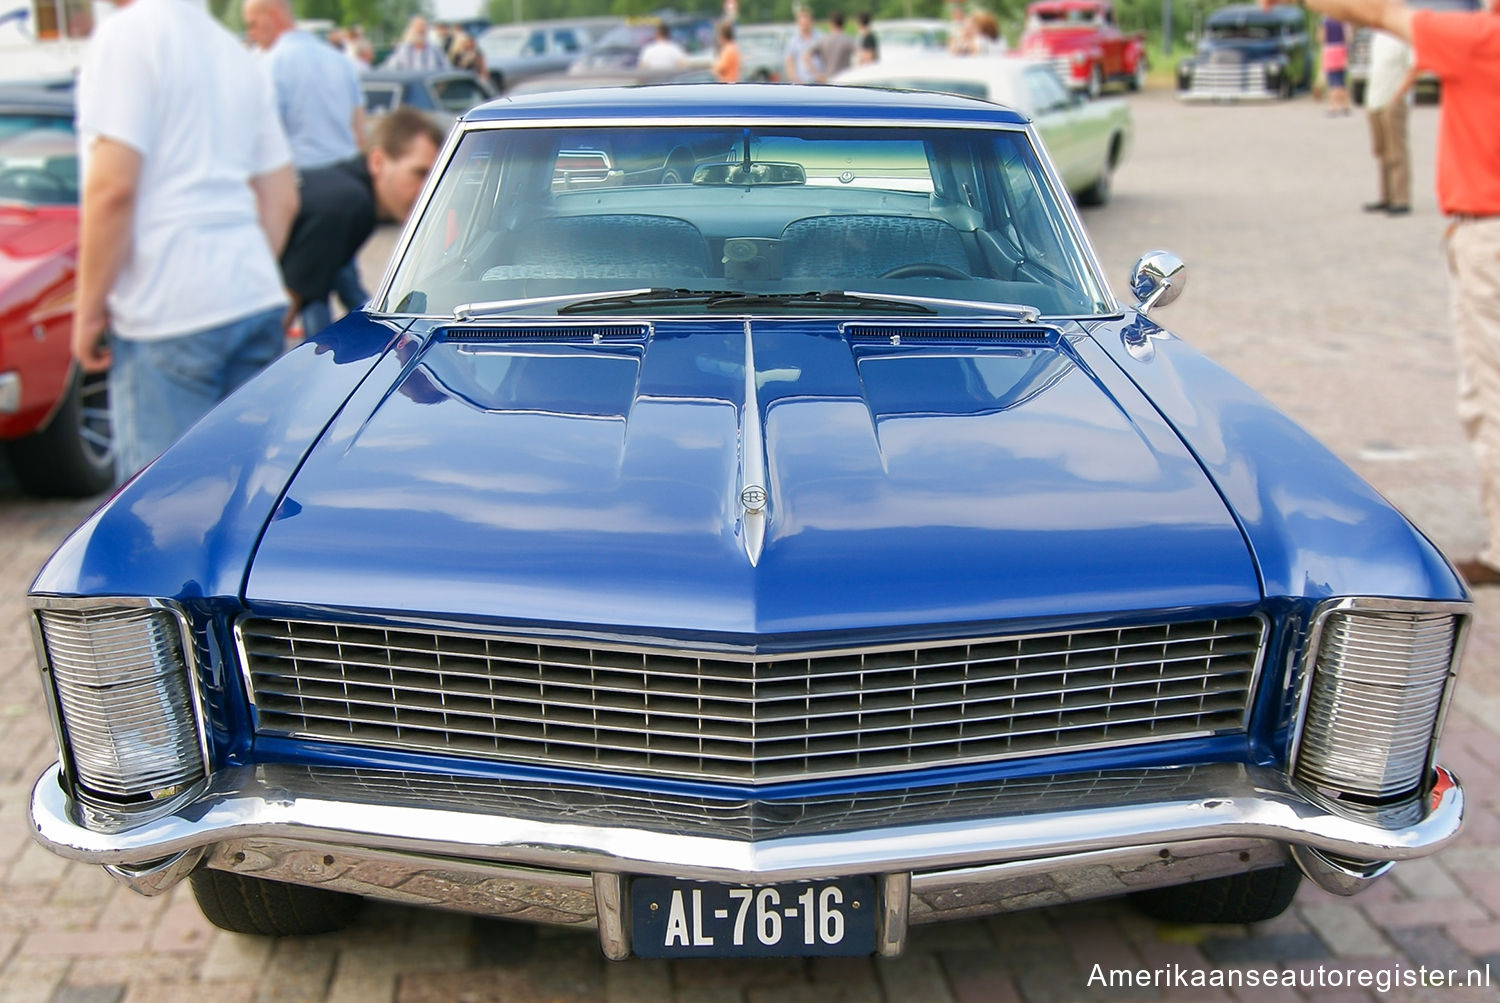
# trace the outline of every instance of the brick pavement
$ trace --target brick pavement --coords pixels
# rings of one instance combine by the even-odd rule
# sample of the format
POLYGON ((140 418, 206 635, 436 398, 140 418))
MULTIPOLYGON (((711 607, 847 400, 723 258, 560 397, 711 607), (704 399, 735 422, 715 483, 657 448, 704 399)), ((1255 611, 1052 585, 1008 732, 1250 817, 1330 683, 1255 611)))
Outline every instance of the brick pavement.
MULTIPOLYGON (((1353 972, 1425 964, 1466 969, 1487 964, 1500 980, 1500 589, 1485 592, 1441 756, 1465 781, 1471 810, 1458 844, 1431 860, 1399 865, 1392 877, 1358 898, 1342 899, 1306 886, 1286 916, 1252 928, 1171 927, 1146 921, 1115 900, 913 930, 909 954, 898 960, 840 959, 730 963, 603 962, 591 936, 372 903, 352 929, 332 936, 278 941, 217 932, 202 920, 184 886, 156 900, 134 896, 91 867, 67 863, 40 850, 26 836, 24 809, 31 780, 53 756, 21 604, 30 576, 90 504, 34 502, 20 497, 0 473, 0 989, 0 991, 0 1000, 74 1003, 337 1000, 358 1003, 449 1001, 614 1001, 780 1003, 856 1001, 991 1003, 1103 1000, 1318 1001, 1500 999, 1500 990, 1404 990, 1383 996, 1360 988, 1133 991, 1086 985, 1092 965, 1353 972)), ((1435 109, 1417 108, 1412 126, 1418 165, 1414 216, 1394 221, 1357 212, 1375 183, 1361 119, 1327 119, 1305 99, 1287 106, 1180 108, 1165 94, 1133 98, 1139 127, 1134 155, 1117 177, 1116 204, 1085 216, 1117 290, 1136 254, 1166 245, 1184 257, 1193 273, 1187 293, 1160 318, 1256 386, 1314 431, 1453 553, 1470 552, 1479 540, 1477 492, 1450 405, 1453 369, 1444 320, 1445 294, 1430 176, 1435 109)), ((365 258, 372 270, 391 239, 387 233, 365 258)))

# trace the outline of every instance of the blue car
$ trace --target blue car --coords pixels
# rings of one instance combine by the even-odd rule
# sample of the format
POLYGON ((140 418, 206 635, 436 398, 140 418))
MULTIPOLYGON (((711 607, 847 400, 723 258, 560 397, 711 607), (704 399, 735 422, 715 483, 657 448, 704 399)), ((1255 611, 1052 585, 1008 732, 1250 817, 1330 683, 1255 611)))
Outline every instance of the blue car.
POLYGON ((1438 851, 1459 831, 1463 791, 1433 755, 1472 608, 1462 581, 1431 542, 1327 450, 1247 387, 1156 324, 1156 313, 1183 290, 1182 263, 1163 251, 1144 255, 1122 300, 1105 280, 1066 192, 1025 118, 988 102, 928 93, 747 84, 569 91, 491 103, 469 114, 450 139, 369 307, 294 350, 214 411, 80 527, 42 570, 31 591, 37 648, 61 754, 35 785, 30 818, 43 845, 153 895, 186 878, 209 920, 228 930, 281 935, 337 928, 367 896, 596 930, 606 956, 897 955, 914 924, 1128 892, 1148 914, 1183 921, 1255 922, 1283 911, 1304 876, 1339 895, 1359 892, 1400 860, 1438 851))

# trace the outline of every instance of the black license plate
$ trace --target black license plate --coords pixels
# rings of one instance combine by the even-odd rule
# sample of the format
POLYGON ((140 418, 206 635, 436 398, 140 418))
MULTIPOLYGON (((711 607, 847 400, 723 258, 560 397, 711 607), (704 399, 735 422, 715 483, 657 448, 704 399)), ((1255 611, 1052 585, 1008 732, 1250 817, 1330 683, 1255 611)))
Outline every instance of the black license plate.
POLYGON ((875 880, 867 875, 847 878, 750 886, 654 877, 636 877, 631 883, 632 948, 639 957, 840 956, 870 955, 874 952, 877 905, 875 880))

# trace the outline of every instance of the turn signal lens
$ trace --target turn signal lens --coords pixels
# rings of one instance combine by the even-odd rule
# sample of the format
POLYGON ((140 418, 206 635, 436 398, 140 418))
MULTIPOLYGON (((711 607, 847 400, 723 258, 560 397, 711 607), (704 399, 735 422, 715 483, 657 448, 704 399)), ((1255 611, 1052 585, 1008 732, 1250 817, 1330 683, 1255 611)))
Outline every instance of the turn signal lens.
POLYGON ((85 609, 42 609, 37 611, 44 662, 55 697, 67 765, 81 788, 96 797, 117 803, 132 803, 167 796, 204 775, 205 764, 180 619, 167 609, 125 606, 103 606, 85 609))

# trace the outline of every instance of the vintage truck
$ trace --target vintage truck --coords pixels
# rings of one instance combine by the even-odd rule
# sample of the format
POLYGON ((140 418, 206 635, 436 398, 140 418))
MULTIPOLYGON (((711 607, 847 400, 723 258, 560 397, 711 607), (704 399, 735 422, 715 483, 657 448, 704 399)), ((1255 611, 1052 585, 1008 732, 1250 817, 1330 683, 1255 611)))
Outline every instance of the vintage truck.
POLYGON ((1024 55, 1050 61, 1063 81, 1073 90, 1085 91, 1096 98, 1108 82, 1123 82, 1132 90, 1138 90, 1143 86, 1148 65, 1144 36, 1140 33, 1123 34, 1117 23, 1113 5, 1105 0, 1041 0, 1028 5, 1025 31, 1020 42, 1020 50, 1024 55))

